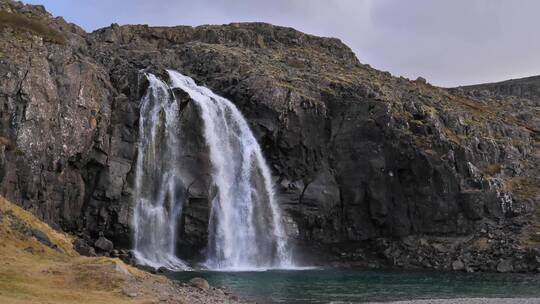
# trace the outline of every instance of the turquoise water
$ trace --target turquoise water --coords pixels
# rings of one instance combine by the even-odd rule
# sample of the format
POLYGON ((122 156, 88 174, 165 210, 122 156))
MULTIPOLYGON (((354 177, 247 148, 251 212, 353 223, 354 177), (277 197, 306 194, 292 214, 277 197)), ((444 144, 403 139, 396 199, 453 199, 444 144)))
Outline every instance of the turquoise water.
POLYGON ((434 298, 484 297, 540 297, 540 275, 456 273, 366 270, 354 269, 333 269, 326 270, 267 271, 261 272, 178 272, 168 274, 171 278, 181 281, 187 281, 194 277, 204 277, 212 286, 223 287, 237 295, 253 299, 261 303, 328 303, 334 301, 350 302, 383 301, 434 298))

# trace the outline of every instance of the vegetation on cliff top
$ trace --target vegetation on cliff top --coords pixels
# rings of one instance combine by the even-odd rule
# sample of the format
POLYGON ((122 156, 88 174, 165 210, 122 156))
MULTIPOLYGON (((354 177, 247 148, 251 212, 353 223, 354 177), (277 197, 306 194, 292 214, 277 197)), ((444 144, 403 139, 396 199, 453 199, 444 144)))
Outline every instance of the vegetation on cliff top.
POLYGON ((31 33, 42 37, 45 41, 58 44, 65 44, 66 40, 62 34, 48 26, 44 23, 39 20, 29 18, 22 14, 18 13, 12 13, 4 11, 0 11, 0 29, 7 27, 17 30, 31 33))

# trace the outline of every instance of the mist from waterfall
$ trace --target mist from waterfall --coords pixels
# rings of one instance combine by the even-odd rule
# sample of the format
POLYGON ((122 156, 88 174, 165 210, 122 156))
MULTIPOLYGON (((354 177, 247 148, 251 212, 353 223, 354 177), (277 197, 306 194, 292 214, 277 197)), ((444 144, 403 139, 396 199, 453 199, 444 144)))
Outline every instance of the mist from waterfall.
POLYGON ((275 198, 270 171, 263 156, 260 148, 244 117, 232 102, 215 94, 206 87, 196 85, 194 80, 175 71, 168 70, 172 87, 179 88, 186 92, 197 105, 204 124, 204 135, 210 154, 210 160, 212 167, 213 188, 211 192, 211 208, 206 266, 211 269, 228 270, 245 270, 275 268, 288 268, 292 266, 287 240, 281 219, 280 211, 275 198))
POLYGON ((182 209, 184 198, 183 186, 180 177, 178 150, 181 146, 178 134, 179 110, 178 105, 167 84, 151 74, 146 74, 149 84, 148 91, 141 101, 140 109, 138 154, 135 173, 135 204, 132 224, 134 229, 134 253, 137 263, 150 266, 155 268, 164 267, 174 270, 183 270, 188 268, 184 262, 175 256, 176 232, 182 209))

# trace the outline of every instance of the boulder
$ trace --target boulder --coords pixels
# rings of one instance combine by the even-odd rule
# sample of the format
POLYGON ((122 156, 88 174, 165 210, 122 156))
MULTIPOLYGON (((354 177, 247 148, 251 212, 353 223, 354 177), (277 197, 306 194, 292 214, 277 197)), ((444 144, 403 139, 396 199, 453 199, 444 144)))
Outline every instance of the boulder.
POLYGON ((139 291, 136 287, 130 286, 122 289, 123 294, 128 297, 133 298, 137 297, 139 295, 139 291))
POLYGON ((78 238, 73 242, 74 249, 80 254, 84 256, 96 256, 96 253, 94 248, 87 243, 84 239, 78 238))
POLYGON ((427 82, 427 80, 423 77, 419 76, 415 81, 418 83, 426 84, 427 82))
POLYGON ((112 251, 114 247, 113 243, 109 240, 103 236, 102 236, 98 238, 98 240, 94 243, 94 247, 100 250, 100 251, 108 253, 112 251))
POLYGON ((455 260, 457 261, 452 262, 452 270, 455 271, 461 271, 465 269, 465 264, 460 260, 455 260))
POLYGON ((498 263, 496 268, 497 272, 503 273, 512 272, 514 269, 513 264, 513 260, 511 259, 504 259, 498 263))
POLYGON ((190 280, 189 283, 192 286, 198 288, 202 290, 209 290, 210 286, 207 280, 204 279, 199 277, 195 277, 190 280))

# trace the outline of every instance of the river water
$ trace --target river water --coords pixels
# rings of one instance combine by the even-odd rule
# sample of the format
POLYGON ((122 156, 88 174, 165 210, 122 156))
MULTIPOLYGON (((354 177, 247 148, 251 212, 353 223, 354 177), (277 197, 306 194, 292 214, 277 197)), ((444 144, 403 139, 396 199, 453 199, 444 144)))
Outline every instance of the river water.
POLYGON ((237 295, 255 300, 259 303, 360 303, 370 301, 385 301, 419 299, 489 297, 517 297, 521 298, 540 297, 540 275, 463 273, 394 271, 369 270, 357 269, 318 269, 316 270, 301 270, 287 271, 283 270, 252 272, 212 272, 208 271, 194 272, 178 272, 169 274, 170 278, 184 282, 194 277, 202 277, 208 280, 212 286, 223 287, 237 295))

